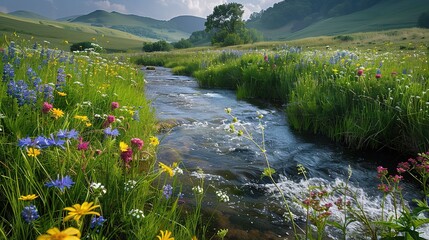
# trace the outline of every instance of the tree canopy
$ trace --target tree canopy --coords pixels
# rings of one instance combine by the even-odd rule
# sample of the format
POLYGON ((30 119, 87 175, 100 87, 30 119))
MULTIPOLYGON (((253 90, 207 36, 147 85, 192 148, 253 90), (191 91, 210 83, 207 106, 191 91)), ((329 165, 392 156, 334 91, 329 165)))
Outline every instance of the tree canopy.
POLYGON ((252 32, 245 28, 245 23, 242 18, 244 12, 242 4, 236 3, 227 3, 225 4, 219 5, 214 8, 213 13, 208 16, 205 25, 206 29, 204 30, 211 36, 211 40, 212 44, 219 44, 225 46, 241 44, 253 42, 256 40, 262 39, 261 34, 260 34, 254 30, 252 32))

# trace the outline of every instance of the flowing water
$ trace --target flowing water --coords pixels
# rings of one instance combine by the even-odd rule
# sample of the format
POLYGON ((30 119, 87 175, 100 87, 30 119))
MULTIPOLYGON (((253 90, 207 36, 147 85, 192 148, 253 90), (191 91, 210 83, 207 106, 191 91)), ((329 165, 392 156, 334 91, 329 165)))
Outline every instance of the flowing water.
MULTIPOLYGON (((309 186, 321 185, 329 191, 347 181, 349 166, 352 171, 349 186, 358 193, 358 197, 367 210, 369 215, 380 215, 381 197, 377 189, 379 181, 376 176, 377 165, 389 166, 389 162, 405 161, 394 154, 379 153, 363 154, 348 151, 324 138, 295 132, 289 126, 284 111, 280 108, 262 104, 254 104, 236 99, 234 92, 226 90, 201 89, 193 78, 182 76, 173 76, 168 68, 157 67, 154 71, 145 70, 146 88, 146 95, 150 99, 159 119, 175 125, 169 132, 160 135, 161 142, 158 160, 170 164, 174 161, 181 161, 186 171, 181 179, 186 183, 182 190, 185 194, 185 201, 192 202, 192 187, 197 185, 204 176, 204 187, 207 192, 205 197, 204 208, 215 216, 213 221, 216 229, 229 228, 228 239, 291 239, 292 232, 290 223, 286 221, 284 215, 287 211, 282 204, 281 195, 275 186, 266 178, 261 178, 261 173, 267 164, 255 145, 249 141, 230 134, 227 130, 231 121, 223 109, 231 108, 232 112, 253 135, 257 142, 262 141, 258 125, 257 111, 264 115, 265 140, 268 157, 272 168, 276 169, 275 179, 285 195, 298 223, 303 223, 305 213, 296 201, 306 199, 309 186), (216 198, 215 190, 227 192, 230 200, 226 203, 219 203, 216 198), (302 164, 306 170, 306 178, 297 171, 297 164, 302 164), (204 173, 198 172, 201 168, 204 173)), ((417 196, 418 192, 413 185, 407 183, 404 187, 408 199, 417 196)), ((358 233, 359 225, 353 224, 349 226, 350 235, 354 232, 358 233)), ((341 212, 332 206, 333 217, 341 217, 341 212)), ((330 229, 328 239, 335 239, 337 233, 330 229)), ((366 239, 361 234, 348 239, 366 239)), ((386 203, 387 208, 393 207, 386 203)), ((337 199, 327 199, 332 202, 337 199)))

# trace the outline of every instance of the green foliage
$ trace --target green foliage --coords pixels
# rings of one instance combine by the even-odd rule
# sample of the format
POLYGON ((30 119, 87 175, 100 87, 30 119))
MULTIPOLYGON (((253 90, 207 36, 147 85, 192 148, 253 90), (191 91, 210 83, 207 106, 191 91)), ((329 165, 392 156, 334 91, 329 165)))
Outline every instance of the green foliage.
POLYGON ((78 51, 93 51, 99 53, 103 51, 103 48, 97 44, 96 43, 88 42, 78 42, 80 43, 75 43, 70 46, 70 50, 71 52, 78 51))
MULTIPOLYGON (((94 53, 78 53, 71 55, 62 51, 45 48, 28 48, 14 40, 2 55, 0 66, 4 70, 0 87, 0 141, 1 175, 0 188, 2 192, 0 216, 0 238, 15 240, 22 239, 34 239, 55 227, 61 230, 72 227, 87 239, 154 239, 161 231, 169 230, 176 239, 190 239, 194 236, 205 240, 205 224, 201 219, 201 207, 203 192, 195 195, 195 206, 180 205, 178 194, 183 190, 176 170, 180 170, 179 163, 161 163, 157 158, 158 141, 155 135, 155 113, 144 94, 143 74, 125 59, 117 56, 107 56, 94 53), (86 202, 91 203, 95 206, 91 213, 72 220, 65 219, 71 207, 76 208, 86 202), (94 215, 101 216, 108 220, 96 228, 91 228, 91 220, 94 215), (164 186, 171 186, 172 193, 167 199, 164 186), (25 94, 19 94, 19 84, 25 86, 25 94), (117 136, 108 135, 109 131, 117 130, 117 136), (34 194, 34 200, 25 198, 34 194), (63 181, 66 176, 73 182, 63 181)), ((198 186, 203 188, 203 183, 198 181, 198 186)), ((85 209, 76 214, 86 213, 85 209)))
POLYGON ((168 43, 164 40, 159 40, 161 41, 153 42, 154 43, 145 42, 143 45, 143 51, 148 52, 164 51, 168 51, 172 50, 173 46, 169 43, 168 43))
POLYGON ((191 41, 187 39, 183 39, 183 37, 180 41, 173 43, 174 48, 178 49, 182 49, 189 48, 193 47, 193 45, 191 41))
POLYGON ((336 35, 333 39, 335 40, 346 41, 353 41, 354 39, 352 36, 348 35, 339 35, 337 37, 336 35))
POLYGON ((425 28, 429 28, 429 11, 421 13, 418 19, 418 27, 425 28))

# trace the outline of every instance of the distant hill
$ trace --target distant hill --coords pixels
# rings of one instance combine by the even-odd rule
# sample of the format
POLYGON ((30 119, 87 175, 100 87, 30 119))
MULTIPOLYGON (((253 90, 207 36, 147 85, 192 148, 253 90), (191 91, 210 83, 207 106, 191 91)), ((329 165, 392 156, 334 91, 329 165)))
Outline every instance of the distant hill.
POLYGON ((9 35, 13 35, 26 36, 27 38, 32 37, 34 42, 42 42, 45 40, 52 43, 52 45, 64 50, 69 50, 70 44, 85 41, 90 41, 98 43, 101 46, 109 51, 118 51, 141 50, 144 41, 156 41, 156 39, 143 38, 124 32, 108 28, 91 26, 87 24, 38 19, 18 17, 13 15, 0 13, 0 34, 5 36, 4 39, 10 39, 9 35))
POLYGON ((56 19, 58 21, 66 21, 70 22, 72 21, 76 18, 81 16, 83 15, 72 15, 74 16, 69 16, 56 19))
POLYGON ((50 20, 50 18, 43 16, 33 12, 20 10, 18 11, 16 11, 8 13, 8 14, 19 17, 30 18, 35 19, 50 20))
POLYGON ((197 17, 187 16, 176 17, 169 21, 157 20, 152 18, 133 15, 129 15, 116 12, 107 12, 102 10, 98 10, 85 15, 80 16, 72 20, 72 22, 79 22, 88 24, 95 26, 106 27, 119 30, 143 37, 166 40, 171 42, 178 41, 183 38, 188 38, 192 32, 203 30, 205 19, 197 17))
POLYGON ((287 0, 275 4, 271 7, 258 13, 254 13, 247 22, 247 26, 258 30, 262 32, 267 40, 288 40, 325 35, 330 36, 343 34, 360 32, 377 31, 402 28, 416 27, 418 18, 421 13, 429 10, 429 0, 362 0, 358 1, 352 0, 287 0))

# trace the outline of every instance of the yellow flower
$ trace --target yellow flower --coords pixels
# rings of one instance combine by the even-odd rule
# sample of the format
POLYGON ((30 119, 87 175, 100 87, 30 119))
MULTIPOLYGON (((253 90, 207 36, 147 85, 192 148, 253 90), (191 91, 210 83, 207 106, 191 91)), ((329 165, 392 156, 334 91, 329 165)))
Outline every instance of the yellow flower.
POLYGON ((30 157, 36 157, 41 154, 41 151, 39 149, 35 148, 28 148, 27 151, 27 155, 30 157))
POLYGON ((82 120, 80 121, 85 122, 89 121, 88 117, 87 116, 75 115, 74 118, 78 120, 82 120))
POLYGON ((85 123, 86 127, 88 127, 92 126, 92 123, 88 122, 85 123))
POLYGON ((71 74, 67 74, 66 77, 68 79, 72 78, 72 75, 71 74))
POLYGON ((58 95, 62 96, 66 96, 67 94, 68 93, 58 91, 58 93, 57 91, 58 95))
POLYGON ((157 238, 160 240, 174 240, 174 237, 170 237, 172 233, 173 232, 171 232, 167 230, 165 230, 165 232, 161 230, 160 229, 161 235, 159 236, 158 234, 157 238))
POLYGON ((191 240, 197 240, 199 239, 195 236, 193 236, 191 240))
POLYGON ((150 142, 150 145, 155 146, 159 145, 159 141, 157 137, 153 136, 149 138, 150 142))
POLYGON ((56 108, 52 108, 50 111, 54 118, 57 119, 64 116, 64 112, 60 109, 56 108))
POLYGON ((71 227, 68 228, 62 231, 59 230, 59 229, 55 227, 48 230, 47 231, 48 234, 44 234, 39 236, 37 239, 38 240, 80 240, 81 233, 80 232, 78 229, 71 227))
POLYGON ((170 177, 174 176, 174 172, 172 168, 166 165, 161 162, 159 162, 159 166, 162 170, 163 172, 167 172, 170 176, 170 177))
POLYGON ((18 200, 27 201, 31 201, 37 198, 38 196, 36 194, 32 194, 30 195, 22 196, 18 198, 18 200))
POLYGON ((129 147, 126 143, 121 141, 119 145, 121 152, 126 152, 127 151, 129 147))
POLYGON ((74 219, 75 221, 79 221, 81 217, 81 216, 86 215, 91 215, 91 214, 99 216, 101 215, 97 212, 93 211, 90 210, 92 210, 99 207, 101 205, 96 205, 92 206, 93 204, 93 202, 87 203, 89 202, 84 202, 82 205, 78 204, 74 204, 73 207, 67 207, 63 209, 69 211, 68 215, 64 218, 64 221, 69 221, 67 220, 74 219))

